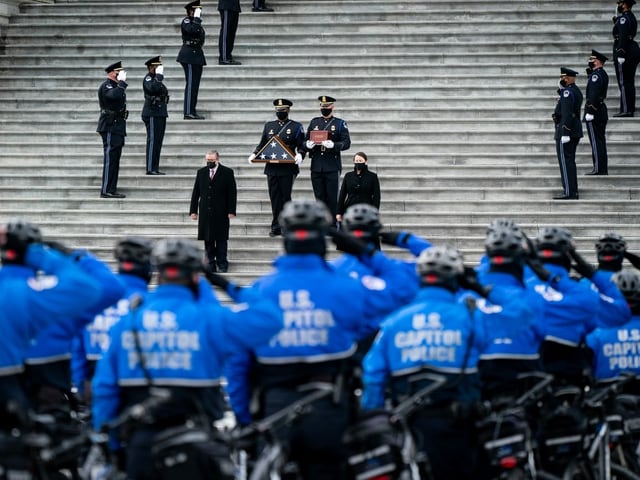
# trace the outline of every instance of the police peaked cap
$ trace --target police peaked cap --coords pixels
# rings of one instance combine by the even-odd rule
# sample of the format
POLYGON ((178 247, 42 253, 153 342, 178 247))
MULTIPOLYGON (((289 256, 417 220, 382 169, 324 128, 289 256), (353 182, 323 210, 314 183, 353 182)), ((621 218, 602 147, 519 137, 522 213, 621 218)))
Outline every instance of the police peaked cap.
POLYGON ((112 64, 105 68, 105 71, 108 73, 112 71, 114 71, 123 70, 124 68, 121 61, 119 61, 117 62, 112 64))
POLYGON ((145 62, 145 65, 148 67, 152 65, 162 65, 162 61, 160 56, 156 56, 149 59, 145 62))
POLYGON ((196 0, 186 4, 184 8, 188 11, 197 8, 202 8, 202 6, 200 2, 200 0, 196 0))
POLYGON ((617 0, 616 4, 617 3, 624 3, 630 6, 632 6, 636 4, 636 0, 617 0))
POLYGON ((273 105, 277 108, 275 109, 284 108, 288 108, 292 106, 293 102, 287 99, 281 98, 280 98, 273 101, 273 105))
POLYGON ((605 63, 608 59, 606 56, 601 53, 597 51, 592 49, 590 58, 594 58, 599 60, 600 62, 605 63))
POLYGON ((565 76, 574 77, 578 75, 579 74, 575 71, 571 69, 565 67, 561 67, 561 76, 565 76))
POLYGON ((336 100, 335 98, 328 96, 324 96, 324 95, 318 97, 318 101, 323 105, 327 104, 326 105, 332 104, 337 101, 336 100))

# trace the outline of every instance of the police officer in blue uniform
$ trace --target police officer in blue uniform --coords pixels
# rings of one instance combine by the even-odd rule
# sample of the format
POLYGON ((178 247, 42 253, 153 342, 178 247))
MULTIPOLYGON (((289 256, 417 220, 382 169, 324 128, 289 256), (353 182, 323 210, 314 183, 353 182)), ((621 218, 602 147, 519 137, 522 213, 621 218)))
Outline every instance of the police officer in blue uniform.
POLYGON ((345 233, 328 229, 334 218, 322 202, 307 200, 293 200, 286 204, 280 216, 286 253, 275 260, 274 271, 259 279, 241 294, 272 299, 279 304, 281 330, 271 341, 248 352, 238 352, 230 358, 227 374, 230 401, 238 422, 243 425, 250 423, 256 415, 267 415, 286 407, 315 389, 332 388, 333 396, 314 402, 312 411, 285 434, 285 443, 290 459, 298 464, 302 477, 308 479, 345 479, 343 450, 341 440, 351 409, 349 393, 351 359, 356 350, 356 343, 367 324, 376 329, 380 316, 409 301, 415 274, 397 265, 372 247, 345 233), (340 250, 355 254, 370 267, 373 274, 356 279, 331 267, 326 261, 326 235, 330 232, 340 250), (250 404, 251 395, 260 400, 260 412, 251 411, 250 404), (251 379, 256 379, 257 385, 253 387, 251 379))
POLYGON ((362 406, 365 410, 383 408, 387 397, 395 404, 425 387, 425 374, 443 375, 447 380, 446 384, 431 395, 429 406, 421 409, 408 419, 416 436, 419 451, 427 453, 434 480, 474 478, 474 455, 473 422, 457 412, 469 411, 471 406, 480 399, 480 383, 478 373, 479 356, 487 348, 488 336, 477 310, 472 305, 459 302, 456 293, 464 273, 462 257, 458 251, 448 246, 432 246, 420 254, 416 264, 422 287, 413 301, 386 318, 376 339, 364 360, 364 387, 362 406))
POLYGON ((181 64, 185 73, 185 79, 184 104, 183 111, 185 120, 201 120, 205 118, 198 114, 196 109, 201 78, 206 61, 203 51, 203 46, 205 42, 205 31, 202 26, 201 13, 202 8, 200 0, 195 0, 185 5, 187 14, 181 22, 182 46, 176 60, 181 64))
POLYGON ((552 117, 555 123, 555 141, 563 188, 563 194, 552 198, 556 200, 575 200, 579 198, 575 157, 576 149, 580 139, 583 135, 582 126, 580 118, 583 99, 583 95, 575 83, 577 72, 566 67, 562 67, 559 93, 559 97, 552 117))
POLYGON ((208 423, 222 417, 223 394, 221 385, 225 356, 236 350, 244 351, 266 342, 281 328, 279 313, 274 303, 264 300, 232 310, 222 306, 216 301, 200 299, 202 262, 200 250, 194 242, 182 239, 168 238, 157 242, 153 250, 152 259, 158 271, 158 288, 146 295, 141 304, 115 324, 112 330, 109 348, 98 362, 93 382, 93 425, 98 429, 128 407, 149 398, 151 386, 168 389, 170 396, 156 411, 150 412, 154 419, 151 424, 135 423, 129 436, 126 449, 127 479, 148 479, 159 478, 152 465, 150 451, 154 435, 166 428, 180 425, 204 412, 208 423))
POLYGON ((588 78, 586 90, 584 118, 588 135, 592 150, 593 170, 586 175, 608 175, 608 160, 606 144, 606 127, 608 119, 608 112, 605 102, 609 82, 608 75, 603 66, 608 58, 596 50, 592 50, 587 71, 588 78))
POLYGON ((126 129, 126 121, 128 117, 128 112, 126 102, 127 75, 120 61, 105 67, 108 78, 101 85, 98 91, 98 98, 101 111, 96 131, 101 135, 103 141, 104 155, 104 161, 101 188, 101 198, 124 198, 127 196, 117 191, 117 186, 122 149, 125 143, 126 129))
POLYGON ((129 312, 131 297, 143 298, 147 290, 147 286, 152 278, 151 255, 153 242, 147 238, 136 236, 129 236, 118 241, 114 250, 114 256, 117 261, 119 279, 124 284, 125 290, 123 297, 94 317, 74 339, 72 351, 72 380, 84 402, 90 403, 91 397, 90 383, 95 371, 96 363, 108 348, 110 340, 109 331, 112 327, 121 317, 129 312))
POLYGON ((13 219, 0 228, 0 254, 2 261, 0 272, 0 313, 2 328, 2 336, 0 340, 0 425, 6 428, 12 425, 8 411, 17 408, 24 411, 31 406, 23 381, 24 359, 35 333, 56 324, 66 326, 76 317, 95 306, 103 298, 104 288, 97 278, 92 277, 75 259, 43 245, 39 227, 23 219, 13 219))
POLYGON ((272 212, 272 219, 269 236, 274 237, 282 234, 278 220, 279 215, 286 203, 291 200, 291 194, 294 182, 299 172, 299 166, 302 162, 306 152, 304 148, 305 139, 304 128, 302 124, 289 118, 290 108, 294 103, 288 99, 280 98, 273 101, 277 119, 265 123, 259 144, 248 158, 250 165, 256 159, 256 155, 274 137, 278 137, 294 155, 295 163, 265 162, 264 174, 267 175, 268 189, 272 212))
POLYGON ((159 55, 149 59, 145 62, 148 72, 143 81, 144 103, 142 114, 142 119, 145 124, 147 133, 146 146, 146 175, 164 175, 164 172, 159 172, 159 163, 161 150, 166 127, 166 120, 168 116, 167 109, 167 104, 169 100, 168 90, 163 82, 164 77, 162 61, 159 55))
POLYGON ((635 347, 640 340, 640 273, 636 270, 619 270, 614 274, 613 280, 624 296, 632 312, 632 316, 628 322, 618 327, 598 328, 587 336, 587 344, 593 353, 593 369, 595 378, 599 380, 615 379, 623 372, 628 372, 640 376, 640 354, 635 347))
POLYGON ((342 167, 340 152, 350 148, 351 142, 347 122, 333 115, 334 105, 336 99, 329 96, 323 95, 318 97, 321 115, 312 119, 306 133, 306 141, 305 145, 311 159, 311 180, 315 199, 324 202, 329 209, 334 219, 337 213, 337 202, 339 190, 339 180, 342 167), (318 144, 310 139, 312 132, 326 131, 327 139, 318 144))
POLYGON ((637 32, 637 19, 631 10, 636 0, 617 0, 618 15, 613 19, 614 23, 612 34, 614 39, 613 48, 613 56, 617 79, 620 90, 620 111, 612 116, 616 117, 634 117, 636 97, 635 78, 637 66, 640 60, 640 48, 634 38, 637 32))

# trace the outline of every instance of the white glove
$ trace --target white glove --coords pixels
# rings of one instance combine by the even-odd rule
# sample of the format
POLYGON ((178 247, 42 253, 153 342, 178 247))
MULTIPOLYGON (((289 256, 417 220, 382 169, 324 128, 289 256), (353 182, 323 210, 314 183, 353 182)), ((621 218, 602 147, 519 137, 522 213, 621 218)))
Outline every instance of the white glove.
POLYGON ((594 115, 590 114, 585 114, 585 120, 588 122, 590 122, 594 120, 594 115))
POLYGON ((624 64, 625 60, 625 58, 624 57, 620 57, 618 58, 618 62, 620 65, 624 64))
POLYGON ((117 80, 120 81, 126 81, 127 75, 126 71, 124 70, 120 70, 117 75, 117 80))
POLYGON ((155 73, 158 75, 163 75, 163 65, 158 65, 156 68, 155 73))
POLYGON ((314 141, 308 140, 306 142, 306 148, 308 149, 312 149, 315 145, 314 141))
POLYGON ((253 163, 253 161, 256 157, 256 155, 257 154, 253 153, 248 157, 248 163, 253 163))
POLYGON ((570 136, 562 136, 561 138, 561 142, 562 144, 566 144, 566 143, 570 142, 570 136))
POLYGON ((299 153, 298 152, 295 156, 295 163, 296 165, 300 165, 302 163, 303 159, 302 155, 299 153))
POLYGON ((201 8, 196 8, 194 12, 194 17, 196 18, 200 18, 201 16, 201 8))
POLYGON ((331 140, 325 140, 322 142, 322 146, 330 149, 334 147, 334 142, 331 140))

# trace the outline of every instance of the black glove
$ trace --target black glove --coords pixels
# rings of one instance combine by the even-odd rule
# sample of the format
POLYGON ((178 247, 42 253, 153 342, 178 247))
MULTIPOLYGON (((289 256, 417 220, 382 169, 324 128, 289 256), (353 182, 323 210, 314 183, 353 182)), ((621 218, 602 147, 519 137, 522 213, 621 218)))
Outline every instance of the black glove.
POLYGON ((595 274, 596 270, 593 266, 584 259, 575 249, 571 249, 569 252, 570 255, 575 262, 573 266, 574 270, 584 277, 589 279, 595 274))
POLYGON ((491 290, 491 287, 486 287, 480 284, 477 278, 477 272, 471 267, 465 266, 464 271, 458 278, 458 283, 460 287, 469 290, 473 291, 486 298, 489 294, 491 290))
POLYGON ((206 278, 212 286, 216 286, 220 288, 226 292, 228 287, 231 282, 223 276, 212 271, 208 265, 203 268, 203 272, 206 278))
POLYGON ((70 255, 73 251, 72 249, 66 246, 62 243, 58 241, 52 240, 47 240, 49 241, 44 241, 43 244, 56 251, 66 256, 70 255))
POLYGON ((592 68, 586 68, 585 71, 587 75, 591 75, 593 71, 592 68))
POLYGON ((364 256, 369 257, 375 253, 376 249, 374 245, 366 243, 350 234, 349 234, 331 227, 328 232, 337 248, 339 250, 345 253, 352 254, 360 257, 364 256))
POLYGON ((640 269, 640 256, 628 251, 624 251, 624 257, 630 261, 630 262, 636 269, 640 269))
POLYGON ((380 232, 379 236, 382 243, 387 245, 398 246, 406 245, 409 238, 409 234, 405 232, 386 231, 388 232, 380 232))
POLYGON ((539 258, 534 258, 526 257, 526 263, 539 279, 546 282, 551 278, 551 272, 545 268, 539 258))

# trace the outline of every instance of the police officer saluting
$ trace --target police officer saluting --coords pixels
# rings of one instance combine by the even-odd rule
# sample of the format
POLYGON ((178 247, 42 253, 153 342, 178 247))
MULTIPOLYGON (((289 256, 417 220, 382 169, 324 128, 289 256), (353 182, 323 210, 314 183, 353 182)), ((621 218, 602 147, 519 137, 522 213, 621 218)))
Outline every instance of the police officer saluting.
POLYGON ((562 66, 559 94, 559 98, 552 116, 556 126, 555 135, 556 147, 563 188, 563 195, 552 197, 556 200, 575 200, 579 199, 575 157, 576 149, 580 139, 583 135, 580 118, 583 96, 580 90, 574 82, 578 72, 562 66))
POLYGON ((142 114, 142 119, 145 124, 147 133, 146 148, 146 175, 164 175, 164 172, 159 172, 159 159, 166 127, 167 109, 167 104, 169 100, 168 90, 163 83, 164 76, 162 62, 160 56, 156 56, 146 61, 145 64, 148 68, 148 72, 143 81, 144 100, 145 98, 142 114))
POLYGON ((116 191, 117 187, 120 159, 125 141, 126 131, 126 121, 128 114, 126 107, 126 89, 128 85, 126 81, 127 74, 120 61, 105 67, 108 78, 103 82, 98 91, 98 97, 101 111, 97 131, 102 136, 104 151, 104 160, 101 189, 101 198, 124 198, 127 196, 116 191))
POLYGON ((603 66, 608 58, 595 50, 592 50, 587 71, 589 77, 586 88, 585 111, 584 120, 586 124, 587 131, 592 149, 593 170, 586 175, 608 175, 608 162, 605 132, 608 119, 607 105, 603 102, 606 98, 608 86, 608 75, 603 66))
POLYGON ((184 112, 184 119, 195 120, 201 120, 205 118, 197 114, 196 108, 198 97, 199 87, 204 65, 206 65, 206 60, 202 48, 205 41, 205 31, 202 26, 201 13, 202 7, 199 0, 196 0, 185 5, 187 15, 183 20, 181 26, 182 40, 183 44, 177 57, 177 62, 181 63, 185 73, 184 112))

